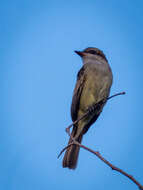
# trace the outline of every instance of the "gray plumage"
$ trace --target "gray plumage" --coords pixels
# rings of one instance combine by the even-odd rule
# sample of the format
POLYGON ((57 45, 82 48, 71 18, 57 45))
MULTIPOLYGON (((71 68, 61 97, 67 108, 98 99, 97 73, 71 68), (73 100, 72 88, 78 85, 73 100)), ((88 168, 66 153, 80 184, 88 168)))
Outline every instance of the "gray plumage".
MULTIPOLYGON (((78 73, 76 85, 74 90, 71 108, 71 115, 73 122, 83 115, 87 110, 87 109, 101 100, 108 97, 110 92, 110 90, 112 83, 112 72, 107 60, 103 52, 100 50, 96 48, 86 48, 83 52, 78 51, 74 51, 81 57, 82 57, 83 62, 83 66, 78 73)), ((104 106, 103 103, 101 106, 97 108, 94 112, 84 119, 79 121, 78 124, 77 124, 73 126, 72 135, 79 143, 81 143, 83 135, 87 132, 90 126, 95 122, 102 111, 102 110, 104 106)), ((63 167, 67 167, 71 169, 75 169, 77 164, 78 154, 79 156, 79 146, 73 145, 67 149, 63 159, 63 167)), ((71 138, 68 143, 68 144, 71 143, 71 138)))

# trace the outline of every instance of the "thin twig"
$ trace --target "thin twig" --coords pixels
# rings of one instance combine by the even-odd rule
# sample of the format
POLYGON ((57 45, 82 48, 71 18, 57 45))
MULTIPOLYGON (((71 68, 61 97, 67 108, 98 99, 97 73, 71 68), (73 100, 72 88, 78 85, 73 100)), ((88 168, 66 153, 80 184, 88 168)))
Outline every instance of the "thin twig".
MULTIPOLYGON (((105 102, 114 97, 121 95, 125 95, 125 92, 121 92, 116 94, 115 94, 98 102, 95 104, 94 103, 94 107, 95 107, 100 104, 105 102)), ((66 128, 66 133, 68 128, 69 129, 74 125, 78 123, 79 121, 83 119, 90 113, 88 109, 87 112, 80 117, 66 128)))
POLYGON ((62 149, 58 156, 58 159, 66 149, 70 147, 70 146, 76 144, 73 142, 67 145, 67 146, 62 149))
MULTIPOLYGON (((69 144, 69 145, 62 149, 62 150, 58 156, 58 159, 64 151, 72 145, 74 144, 81 147, 82 148, 94 154, 95 155, 106 164, 113 170, 114 170, 122 174, 128 178, 134 183, 137 185, 140 190, 143 190, 143 186, 131 175, 129 174, 117 167, 112 164, 102 156, 101 155, 98 151, 95 151, 89 148, 84 145, 81 144, 75 140, 72 136, 70 132, 70 128, 77 123, 82 119, 87 116, 87 115, 91 113, 90 112, 88 109, 87 112, 82 116, 66 128, 66 131, 71 138, 72 139, 72 143, 69 144)), ((121 92, 111 96, 106 99, 104 99, 93 106, 97 106, 99 104, 104 103, 108 100, 116 96, 125 94, 125 92, 121 92)))
POLYGON ((111 169, 116 171, 122 174, 128 178, 138 186, 140 190, 143 190, 143 186, 131 175, 127 173, 121 169, 117 167, 112 164, 102 156, 101 155, 98 151, 94 151, 91 149, 79 143, 77 143, 73 142, 82 148, 94 154, 101 160, 111 168, 111 169))
MULTIPOLYGON (((87 147, 86 146, 79 143, 75 140, 74 139, 73 143, 69 144, 68 146, 63 149, 64 150, 65 150, 70 146, 74 144, 81 147, 82 148, 94 154, 95 155, 106 164, 113 170, 114 170, 122 174, 128 178, 138 186, 140 190, 143 190, 143 186, 131 175, 119 168, 112 164, 107 160, 97 151, 95 151, 87 147)), ((62 155, 63 150, 61 153, 62 155)))

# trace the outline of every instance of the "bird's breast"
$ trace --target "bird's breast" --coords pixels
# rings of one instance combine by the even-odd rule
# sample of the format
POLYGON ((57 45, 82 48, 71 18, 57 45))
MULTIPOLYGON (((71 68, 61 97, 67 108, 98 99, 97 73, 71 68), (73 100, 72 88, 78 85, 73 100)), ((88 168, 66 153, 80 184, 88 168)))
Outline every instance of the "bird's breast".
POLYGON ((111 74, 110 74, 104 70, 103 71, 95 67, 94 68, 88 67, 86 70, 86 78, 84 83, 84 87, 81 95, 80 102, 80 108, 84 113, 87 108, 98 102, 104 98, 108 96, 110 89, 111 83, 111 74))

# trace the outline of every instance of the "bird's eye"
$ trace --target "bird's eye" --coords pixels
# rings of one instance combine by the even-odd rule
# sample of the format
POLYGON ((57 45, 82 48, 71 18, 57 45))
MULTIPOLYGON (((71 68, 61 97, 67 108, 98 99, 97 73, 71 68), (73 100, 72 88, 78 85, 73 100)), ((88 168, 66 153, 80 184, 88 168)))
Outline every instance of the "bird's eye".
POLYGON ((88 53, 93 54, 97 54, 97 52, 93 50, 89 50, 88 53))

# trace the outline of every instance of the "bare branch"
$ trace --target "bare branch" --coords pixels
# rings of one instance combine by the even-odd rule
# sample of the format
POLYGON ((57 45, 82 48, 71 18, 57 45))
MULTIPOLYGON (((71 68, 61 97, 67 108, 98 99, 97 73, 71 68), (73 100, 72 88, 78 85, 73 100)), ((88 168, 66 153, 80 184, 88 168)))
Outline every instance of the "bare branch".
POLYGON ((128 178, 138 186, 140 190, 143 190, 143 186, 131 175, 119 168, 112 164, 107 160, 97 151, 95 151, 87 147, 86 146, 79 143, 75 140, 72 141, 74 142, 68 145, 68 146, 63 149, 59 155, 59 156, 70 146, 74 144, 81 147, 82 148, 94 154, 95 155, 107 165, 113 170, 114 170, 122 174, 128 178))
POLYGON ((67 145, 67 146, 62 149, 58 156, 58 158, 61 156, 64 151, 70 147, 70 146, 76 144, 73 142, 67 145))
POLYGON ((122 174, 128 178, 138 186, 140 190, 143 190, 143 186, 131 175, 121 169, 117 167, 112 164, 107 160, 97 151, 95 151, 79 143, 77 143, 73 142, 82 148, 94 154, 101 160, 106 164, 113 170, 114 170, 122 174))
MULTIPOLYGON (((75 140, 72 136, 70 132, 70 128, 75 124, 77 123, 91 113, 91 111, 89 108, 86 113, 66 128, 66 131, 67 133, 71 138, 73 142, 69 144, 69 145, 62 149, 62 150, 58 156, 58 159, 64 151, 72 145, 74 144, 81 147, 82 148, 94 154, 95 155, 107 165, 113 170, 114 170, 120 173, 128 178, 134 183, 137 185, 140 190, 143 190, 143 186, 131 175, 127 173, 121 169, 117 167, 112 164, 107 160, 97 151, 95 151, 89 148, 84 145, 81 144, 75 140)), ((92 107, 92 111, 94 111, 94 110, 99 104, 103 104, 104 103, 108 100, 116 96, 120 95, 124 95, 125 93, 126 92, 122 92, 111 96, 106 99, 101 100, 101 101, 94 105, 94 107, 92 107)))
MULTIPOLYGON (((120 92, 122 93, 118 93, 113 95, 98 102, 94 105, 92 107, 93 112, 94 110, 99 104, 103 104, 104 103, 110 99, 117 96, 121 95, 125 95, 125 92, 120 92)), ((88 111, 80 117, 66 128, 66 133, 68 128, 69 129, 74 125, 78 123, 79 121, 83 119, 90 114, 90 110, 86 110, 88 111)))

